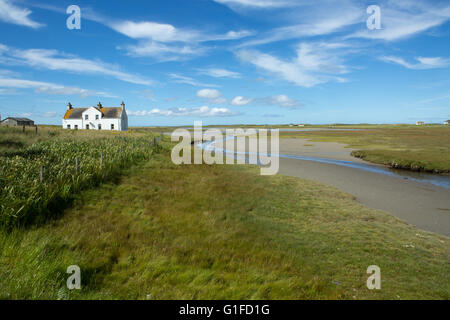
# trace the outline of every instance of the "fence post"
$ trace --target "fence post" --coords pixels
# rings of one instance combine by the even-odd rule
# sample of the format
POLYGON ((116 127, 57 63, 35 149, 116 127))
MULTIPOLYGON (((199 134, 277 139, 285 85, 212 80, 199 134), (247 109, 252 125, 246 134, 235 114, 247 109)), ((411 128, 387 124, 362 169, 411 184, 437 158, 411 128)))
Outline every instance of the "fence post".
POLYGON ((100 162, 100 166, 102 169, 103 165, 103 152, 101 152, 100 162))
POLYGON ((40 181, 42 184, 44 177, 44 169, 42 164, 40 167, 40 181))
POLYGON ((38 126, 35 126, 35 132, 37 135, 38 131, 38 126))
POLYGON ((25 125, 23 125, 23 133, 25 133, 25 125))
POLYGON ((76 156, 75 161, 75 169, 77 175, 78 173, 78 159, 76 156))
POLYGON ((155 136, 154 139, 153 143, 156 147, 157 143, 157 140, 155 136))

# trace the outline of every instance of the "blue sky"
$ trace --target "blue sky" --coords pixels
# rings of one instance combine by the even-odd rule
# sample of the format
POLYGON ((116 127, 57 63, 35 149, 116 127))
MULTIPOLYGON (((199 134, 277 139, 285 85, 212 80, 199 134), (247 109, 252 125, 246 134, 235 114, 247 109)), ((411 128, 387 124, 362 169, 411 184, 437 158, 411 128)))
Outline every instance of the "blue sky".
POLYGON ((78 1, 0 0, 0 116, 27 116, 39 123, 59 124, 69 101, 76 107, 95 106, 99 100, 105 106, 118 106, 125 100, 130 126, 153 125, 192 125, 194 120, 202 120, 204 124, 277 123, 412 123, 416 121, 441 122, 450 118, 450 2, 401 0, 386 1, 320 0, 226 0, 78 1), (72 4, 81 7, 81 29, 68 30, 66 9, 72 4), (366 10, 371 5, 378 5, 381 15, 381 29, 368 29, 366 21, 371 16, 366 10))

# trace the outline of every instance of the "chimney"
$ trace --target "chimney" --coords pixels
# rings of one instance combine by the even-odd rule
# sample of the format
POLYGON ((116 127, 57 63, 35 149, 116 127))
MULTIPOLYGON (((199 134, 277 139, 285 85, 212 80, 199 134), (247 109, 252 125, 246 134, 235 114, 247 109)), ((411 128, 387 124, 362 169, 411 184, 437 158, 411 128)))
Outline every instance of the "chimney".
POLYGON ((67 110, 73 109, 72 104, 69 102, 67 106, 67 110))
POLYGON ((97 106, 100 108, 102 108, 102 106, 101 101, 100 103, 99 101, 97 106))
POLYGON ((123 110, 124 108, 125 110, 125 104, 123 100, 121 104, 123 110))

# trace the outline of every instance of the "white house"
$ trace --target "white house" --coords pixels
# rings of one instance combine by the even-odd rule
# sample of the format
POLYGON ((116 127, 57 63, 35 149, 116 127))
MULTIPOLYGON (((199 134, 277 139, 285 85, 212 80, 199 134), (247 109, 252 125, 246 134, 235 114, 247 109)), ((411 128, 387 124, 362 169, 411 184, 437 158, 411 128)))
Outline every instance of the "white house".
POLYGON ((124 131, 128 130, 128 119, 124 102, 122 102, 121 107, 103 107, 99 101, 97 107, 73 108, 69 101, 66 112, 62 120, 63 129, 76 129, 109 130, 124 131))
POLYGON ((444 121, 445 126, 446 125, 449 125, 450 124, 450 120, 448 120, 444 121))

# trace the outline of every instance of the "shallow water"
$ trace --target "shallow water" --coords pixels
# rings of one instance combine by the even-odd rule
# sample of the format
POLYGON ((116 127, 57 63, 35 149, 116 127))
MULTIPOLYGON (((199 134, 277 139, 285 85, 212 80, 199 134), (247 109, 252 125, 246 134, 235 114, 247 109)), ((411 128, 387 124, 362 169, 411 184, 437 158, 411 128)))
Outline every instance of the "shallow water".
MULTIPOLYGON (((399 179, 410 180, 421 183, 430 184, 448 189, 450 189, 450 177, 427 173, 409 171, 405 170, 393 169, 380 165, 375 165, 344 160, 339 160, 324 158, 312 157, 295 155, 279 154, 279 158, 285 158, 324 163, 353 168, 359 170, 363 170, 379 174, 388 175, 399 179)), ((196 145, 204 150, 224 152, 228 155, 232 155, 236 158, 240 158, 244 157, 246 159, 246 163, 249 163, 249 152, 234 152, 214 147, 214 141, 207 141, 209 142, 200 143, 196 145)), ((235 138, 233 137, 226 137, 225 140, 235 138)), ((261 164, 259 163, 251 163, 254 164, 261 164)), ((266 153, 261 155, 267 155, 266 153)), ((268 156, 272 156, 270 153, 268 156)), ((258 155, 262 153, 257 153, 258 155)))

